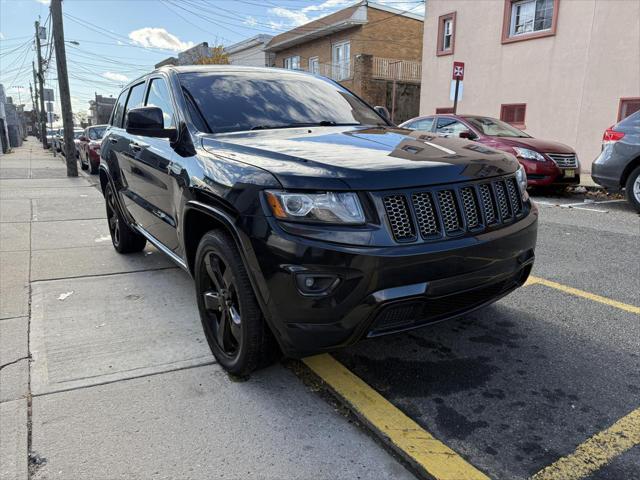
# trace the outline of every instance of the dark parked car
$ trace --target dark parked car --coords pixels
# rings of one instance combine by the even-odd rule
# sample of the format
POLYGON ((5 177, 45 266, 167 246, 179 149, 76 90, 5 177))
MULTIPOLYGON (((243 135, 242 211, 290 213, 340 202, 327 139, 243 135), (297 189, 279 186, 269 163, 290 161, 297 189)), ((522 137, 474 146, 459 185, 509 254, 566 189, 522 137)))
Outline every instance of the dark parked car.
POLYGON ((533 266, 538 212, 526 193, 526 176, 513 156, 464 139, 444 139, 431 134, 394 127, 365 103, 334 81, 302 72, 230 66, 184 67, 164 67, 132 82, 120 94, 102 144, 100 174, 113 246, 119 253, 140 252, 148 240, 194 277, 199 310, 206 338, 219 363, 230 372, 241 375, 272 361, 279 351, 295 357, 327 351, 370 337, 406 330, 461 315, 499 299, 525 282, 533 266))
POLYGON ((609 128, 604 132, 601 153, 592 166, 592 177, 595 182, 612 191, 619 191, 624 188, 629 203, 640 213, 640 111, 638 111, 609 128))
POLYGON ((546 187, 552 186, 561 188, 573 184, 580 184, 580 165, 575 151, 566 145, 556 142, 534 138, 522 131, 501 120, 485 116, 441 114, 415 118, 400 125, 401 127, 424 131, 435 132, 438 136, 449 137, 463 137, 515 155, 526 171, 529 186, 546 187))
POLYGON ((79 158, 82 170, 89 170, 91 174, 97 174, 100 162, 100 150, 102 139, 106 131, 107 125, 94 125, 85 129, 83 134, 79 137, 77 146, 79 153, 79 158))

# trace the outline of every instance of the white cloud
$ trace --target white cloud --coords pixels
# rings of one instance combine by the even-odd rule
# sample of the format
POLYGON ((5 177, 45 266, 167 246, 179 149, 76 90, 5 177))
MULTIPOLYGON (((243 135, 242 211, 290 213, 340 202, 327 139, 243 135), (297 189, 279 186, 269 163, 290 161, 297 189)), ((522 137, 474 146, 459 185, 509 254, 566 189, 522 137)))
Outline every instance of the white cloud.
POLYGON ((243 22, 245 25, 252 26, 252 27, 257 25, 257 20, 253 17, 251 16, 247 16, 243 22))
POLYGON ((180 39, 163 28, 146 27, 130 32, 128 37, 136 44, 149 48, 157 48, 175 51, 177 52, 185 50, 195 45, 193 42, 183 42, 180 39))
POLYGON ((0 33, 0 40, 5 39, 5 37, 3 33, 1 31, 0 33))
POLYGON ((44 5, 48 5, 50 4, 50 0, 36 0, 36 2, 44 5))
MULTIPOLYGON (((270 25, 272 29, 291 28, 302 25, 326 15, 355 4, 354 0, 326 0, 322 2, 314 5, 309 5, 300 9, 290 9, 283 7, 277 7, 269 9, 269 13, 287 21, 281 22, 270 21, 270 25), (320 15, 314 16, 308 14, 312 12, 320 12, 320 15)), ((406 11, 420 15, 424 15, 424 3, 420 3, 415 0, 400 1, 396 0, 375 0, 381 4, 385 4, 399 11, 406 11)))
POLYGON ((124 82, 128 81, 128 77, 122 74, 107 71, 109 72, 103 72, 102 76, 107 79, 119 82, 124 82))

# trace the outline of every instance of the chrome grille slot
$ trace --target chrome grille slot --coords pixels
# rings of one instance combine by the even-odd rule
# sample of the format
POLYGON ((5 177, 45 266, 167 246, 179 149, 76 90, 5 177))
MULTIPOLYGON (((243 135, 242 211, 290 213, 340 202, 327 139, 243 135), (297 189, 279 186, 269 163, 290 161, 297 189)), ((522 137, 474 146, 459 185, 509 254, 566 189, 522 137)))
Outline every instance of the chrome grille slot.
POLYGON ((554 161, 558 167, 563 168, 577 168, 578 164, 577 162, 577 158, 575 154, 565 154, 547 153, 546 155, 554 161))
POLYGON ((503 222, 511 217, 511 212, 507 195, 505 184, 501 181, 496 181, 494 185, 498 207, 502 220, 503 222))
POLYGON ((480 184, 479 187, 480 195, 482 200, 482 204, 485 212, 485 216, 487 224, 490 225, 496 223, 497 219, 497 214, 490 185, 486 184, 480 184))
POLYGON ((521 199, 519 192, 519 188, 516 182, 515 178, 510 178, 506 180, 507 189, 509 196, 512 210, 516 216, 521 212, 522 208, 521 199))
POLYGON ((460 189, 460 193, 464 210, 464 214, 467 222, 467 226, 470 230, 479 226, 481 217, 475 193, 472 187, 465 187, 460 189))
POLYGON ((430 238, 439 235, 439 225, 436 214, 435 208, 431 194, 428 192, 420 192, 412 194, 412 201, 416 216, 420 233, 423 238, 430 238))
POLYGON ((392 232, 395 240, 400 242, 414 240, 416 236, 415 228, 411 216, 408 205, 407 198, 402 194, 386 195, 383 200, 384 205, 392 232))
POLYGON ((459 232, 462 228, 462 221, 458 209, 454 191, 452 190, 442 190, 437 192, 439 206, 445 231, 447 234, 459 232))

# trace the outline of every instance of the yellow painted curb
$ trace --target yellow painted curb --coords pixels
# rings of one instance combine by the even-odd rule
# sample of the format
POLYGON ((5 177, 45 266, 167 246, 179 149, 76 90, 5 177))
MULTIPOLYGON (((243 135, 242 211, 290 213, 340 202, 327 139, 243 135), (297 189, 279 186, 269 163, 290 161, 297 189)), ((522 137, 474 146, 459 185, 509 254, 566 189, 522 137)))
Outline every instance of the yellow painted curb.
POLYGON ((305 358, 304 363, 330 386, 355 412, 360 418, 381 435, 400 453, 412 463, 437 480, 489 480, 487 476, 470 464, 454 451, 438 440, 412 420, 331 356, 326 354, 305 358))

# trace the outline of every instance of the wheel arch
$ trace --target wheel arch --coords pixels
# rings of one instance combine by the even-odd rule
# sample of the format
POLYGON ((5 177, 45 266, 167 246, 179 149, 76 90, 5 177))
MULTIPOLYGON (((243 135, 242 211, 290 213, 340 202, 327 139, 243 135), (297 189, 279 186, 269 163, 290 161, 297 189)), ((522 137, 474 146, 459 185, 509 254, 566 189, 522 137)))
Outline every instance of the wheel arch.
POLYGON ((636 168, 640 166, 640 156, 638 156, 631 161, 630 161, 624 169, 620 180, 620 184, 621 188, 624 188, 628 179, 628 178, 632 171, 636 168))

